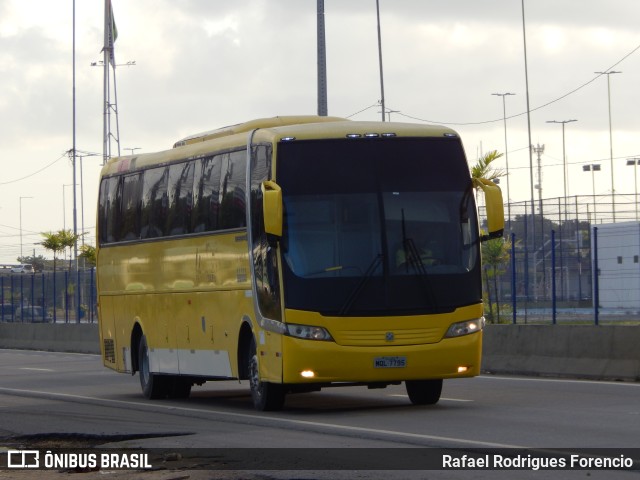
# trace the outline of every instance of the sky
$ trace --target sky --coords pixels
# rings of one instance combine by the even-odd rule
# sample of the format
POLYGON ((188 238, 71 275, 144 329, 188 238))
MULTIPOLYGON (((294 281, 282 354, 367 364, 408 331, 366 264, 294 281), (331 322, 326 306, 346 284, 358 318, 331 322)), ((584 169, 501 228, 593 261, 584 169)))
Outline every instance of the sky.
MULTIPOLYGON (((121 154, 150 152, 171 148, 174 142, 188 135, 261 117, 317 113, 316 0, 112 0, 118 35, 115 48, 121 154)), ((545 145, 541 158, 543 198, 552 198, 564 195, 562 126, 547 121, 578 120, 565 125, 568 195, 611 194, 611 144, 615 193, 635 193, 634 169, 626 165, 626 159, 640 156, 640 29, 640 2, 636 0, 524 0, 532 145, 545 145), (601 164, 601 171, 592 174, 582 171, 586 164, 601 164), (610 76, 610 97, 606 77, 593 72, 620 71, 610 76), (610 144, 609 103, 611 111, 611 140, 610 144)), ((530 187, 522 0, 379 0, 380 8, 385 101, 391 121, 445 124, 460 133, 470 165, 490 150, 506 151, 502 98, 492 93, 515 93, 505 97, 510 200, 516 202, 530 199, 530 187)), ((53 256, 39 245, 42 232, 73 228, 73 167, 66 153, 73 147, 73 0, 0 0, 0 263, 15 263, 19 254, 53 256)), ((324 0, 325 16, 329 115, 359 120, 381 120, 381 98, 375 0, 324 0)), ((77 222, 88 243, 95 243, 95 211, 102 156, 103 70, 90 64, 102 60, 104 0, 79 0, 75 5, 76 109, 76 149, 86 155, 78 159, 77 180, 77 222)), ((506 168, 504 156, 497 165, 506 168)))

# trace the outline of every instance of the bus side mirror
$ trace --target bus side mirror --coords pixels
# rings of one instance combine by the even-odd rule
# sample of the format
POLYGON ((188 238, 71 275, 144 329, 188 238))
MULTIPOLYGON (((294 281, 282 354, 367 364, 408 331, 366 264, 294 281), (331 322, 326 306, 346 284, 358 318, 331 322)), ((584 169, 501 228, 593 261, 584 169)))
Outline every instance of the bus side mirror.
POLYGON ((282 237, 283 219, 283 208, 282 191, 279 185, 272 181, 264 181, 261 185, 261 189, 263 197, 263 214, 265 229, 265 233, 279 237, 282 237))
POLYGON ((487 219, 487 225, 488 235, 482 236, 480 241, 488 240, 494 238, 499 238, 503 236, 505 223, 504 220, 504 210, 502 193, 499 187, 494 183, 486 179, 480 178, 474 179, 474 186, 481 189, 484 193, 485 199, 487 219))

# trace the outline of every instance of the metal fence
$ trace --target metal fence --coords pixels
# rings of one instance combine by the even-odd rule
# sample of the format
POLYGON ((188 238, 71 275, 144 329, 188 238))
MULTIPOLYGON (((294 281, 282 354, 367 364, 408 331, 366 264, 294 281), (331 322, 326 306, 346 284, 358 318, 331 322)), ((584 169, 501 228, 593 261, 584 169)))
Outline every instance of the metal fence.
POLYGON ((30 274, 18 273, 0 273, 0 321, 7 322, 40 323, 87 323, 97 322, 95 268, 79 270, 77 279, 74 270, 68 270, 30 274), (80 305, 76 304, 80 298, 80 305))
MULTIPOLYGON (((532 202, 522 202, 505 205, 505 238, 509 252, 504 261, 497 265, 487 264, 486 254, 484 263, 485 302, 488 317, 495 322, 529 323, 536 322, 580 321, 594 323, 602 321, 640 321, 640 262, 640 224, 638 220, 638 205, 634 195, 617 194, 545 199, 532 202)), ((485 210, 480 207, 481 219, 485 210)))

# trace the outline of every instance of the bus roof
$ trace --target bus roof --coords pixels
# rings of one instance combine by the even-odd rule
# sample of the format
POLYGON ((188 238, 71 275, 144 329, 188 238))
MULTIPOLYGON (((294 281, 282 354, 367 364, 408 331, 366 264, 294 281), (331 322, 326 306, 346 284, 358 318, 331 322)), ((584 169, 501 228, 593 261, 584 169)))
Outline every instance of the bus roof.
POLYGON ((276 117, 257 119, 246 122, 209 131, 189 136, 175 143, 174 148, 208 140, 250 131, 256 129, 261 129, 282 126, 327 122, 346 121, 346 119, 338 117, 318 116, 276 116, 276 117))
POLYGON ((172 149, 151 153, 114 157, 103 167, 102 176, 134 170, 142 167, 172 162, 204 155, 217 150, 233 149, 246 144, 246 133, 257 129, 254 140, 258 142, 277 142, 283 140, 307 140, 328 138, 372 137, 458 137, 457 133, 446 127, 421 124, 371 121, 353 121, 337 117, 303 116, 280 116, 253 120, 187 137, 175 143, 172 149))

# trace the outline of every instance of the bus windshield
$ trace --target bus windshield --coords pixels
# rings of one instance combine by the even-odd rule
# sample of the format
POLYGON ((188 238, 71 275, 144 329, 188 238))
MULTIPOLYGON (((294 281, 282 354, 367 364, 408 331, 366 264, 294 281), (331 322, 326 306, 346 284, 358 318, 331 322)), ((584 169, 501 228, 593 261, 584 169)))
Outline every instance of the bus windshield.
POLYGON ((277 178, 284 195, 285 219, 282 242, 286 307, 336 316, 406 315, 443 312, 481 301, 477 222, 469 172, 460 141, 456 138, 379 138, 289 142, 281 142, 278 147, 277 178))

